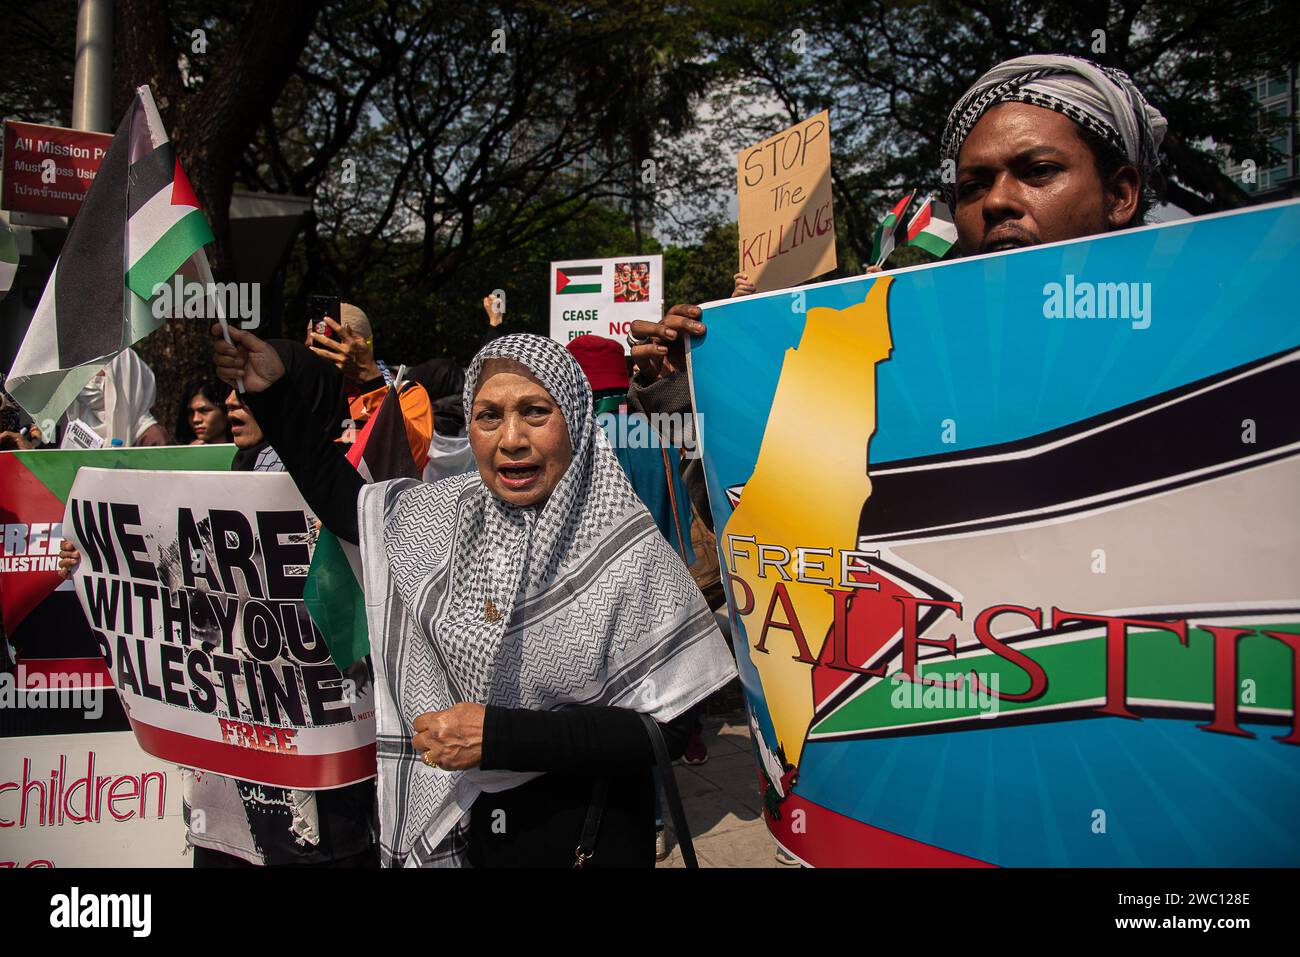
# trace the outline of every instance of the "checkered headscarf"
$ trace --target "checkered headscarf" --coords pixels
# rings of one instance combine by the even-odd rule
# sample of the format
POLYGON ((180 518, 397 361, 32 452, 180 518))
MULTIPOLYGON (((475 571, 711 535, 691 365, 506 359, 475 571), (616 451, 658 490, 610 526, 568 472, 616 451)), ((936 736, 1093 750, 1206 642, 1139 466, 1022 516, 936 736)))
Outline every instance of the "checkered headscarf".
POLYGON ((515 334, 495 341, 479 352, 467 371, 463 403, 470 412, 485 362, 498 357, 521 363, 541 382, 562 411, 572 442, 572 461, 543 504, 521 508, 501 500, 484 485, 478 471, 425 485, 406 480, 366 485, 360 494, 359 517, 368 621, 376 679, 376 713, 382 860, 388 866, 442 866, 463 863, 468 811, 479 793, 517 786, 533 775, 501 771, 451 772, 425 766, 410 744, 415 717, 463 701, 540 711, 580 705, 619 705, 668 721, 735 676, 733 660, 695 583, 636 495, 593 415, 590 385, 575 359, 554 340, 515 334))
MULTIPOLYGON (((993 106, 1009 102, 1022 102, 1060 112, 1096 135, 1137 167, 1147 190, 1157 173, 1159 148, 1168 125, 1163 115, 1148 103, 1127 74, 1117 69, 1104 67, 1080 57, 1060 55, 1030 55, 1007 60, 990 69, 961 98, 950 112, 941 143, 941 158, 956 163, 962 144, 984 113, 993 106)), ((943 192, 950 206, 955 205, 955 183, 944 182, 943 192)))

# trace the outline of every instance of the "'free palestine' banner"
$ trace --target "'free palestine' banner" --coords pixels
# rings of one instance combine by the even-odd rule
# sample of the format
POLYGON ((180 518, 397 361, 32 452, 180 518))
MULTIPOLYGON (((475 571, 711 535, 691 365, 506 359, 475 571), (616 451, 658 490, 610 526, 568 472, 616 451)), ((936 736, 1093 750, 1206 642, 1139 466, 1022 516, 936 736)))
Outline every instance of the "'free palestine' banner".
POLYGON ((797 857, 814 865, 1265 866, 1300 864, 1295 808, 1300 800, 1300 534, 1300 314, 1293 283, 1300 266, 1300 203, 1293 202, 708 304, 705 337, 691 344, 690 365, 708 487, 770 830, 797 857))
POLYGON ((194 473, 126 472, 88 468, 80 470, 68 501, 63 530, 83 555, 74 577, 76 591, 143 750, 165 760, 262 784, 303 789, 336 788, 375 774, 373 685, 366 660, 341 674, 303 605, 302 592, 314 539, 314 522, 287 473, 194 473))

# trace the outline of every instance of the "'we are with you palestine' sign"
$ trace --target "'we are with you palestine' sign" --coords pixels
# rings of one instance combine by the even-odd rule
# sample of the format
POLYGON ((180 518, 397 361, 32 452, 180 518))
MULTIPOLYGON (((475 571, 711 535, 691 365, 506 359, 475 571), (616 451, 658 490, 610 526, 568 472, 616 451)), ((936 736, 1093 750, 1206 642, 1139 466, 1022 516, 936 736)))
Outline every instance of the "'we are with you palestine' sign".
POLYGON ((1300 866, 1300 708, 1300 416, 1295 415, 1300 386, 1300 203, 1289 203, 707 304, 705 336, 690 346, 691 376, 709 492, 770 831, 799 859, 814 865, 1300 866))
POLYGON ((172 473, 81 469, 68 500, 63 530, 82 554, 73 580, 83 608, 141 747, 156 758, 267 785, 304 789, 333 788, 371 777, 375 774, 373 685, 366 661, 341 674, 302 602, 302 591, 314 541, 313 522, 289 475, 281 473, 172 473))

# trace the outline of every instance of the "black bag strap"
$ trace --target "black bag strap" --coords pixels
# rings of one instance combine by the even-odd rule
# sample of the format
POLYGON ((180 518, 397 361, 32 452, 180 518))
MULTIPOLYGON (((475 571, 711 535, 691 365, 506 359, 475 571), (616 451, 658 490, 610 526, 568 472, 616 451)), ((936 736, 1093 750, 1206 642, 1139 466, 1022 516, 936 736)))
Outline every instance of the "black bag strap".
POLYGON ((583 869, 595 852, 595 846, 606 800, 609 784, 608 778, 600 775, 594 783, 592 799, 585 819, 579 845, 575 850, 574 869, 583 869))
MULTIPOLYGON (((685 868, 698 868, 698 861, 695 854, 688 824, 677 786, 674 771, 662 733, 657 722, 647 714, 637 712, 646 729, 660 772, 662 786, 685 868)), ((579 843, 575 850, 574 869, 582 869, 593 856, 609 788, 608 777, 600 776, 594 782, 592 799, 588 809, 579 843)))
POLYGON ((668 804, 678 845, 681 851, 684 866, 688 868, 698 868, 698 862, 695 854, 687 820, 680 798, 673 768, 662 733, 657 722, 647 714, 637 713, 647 730, 660 772, 663 791, 668 804))

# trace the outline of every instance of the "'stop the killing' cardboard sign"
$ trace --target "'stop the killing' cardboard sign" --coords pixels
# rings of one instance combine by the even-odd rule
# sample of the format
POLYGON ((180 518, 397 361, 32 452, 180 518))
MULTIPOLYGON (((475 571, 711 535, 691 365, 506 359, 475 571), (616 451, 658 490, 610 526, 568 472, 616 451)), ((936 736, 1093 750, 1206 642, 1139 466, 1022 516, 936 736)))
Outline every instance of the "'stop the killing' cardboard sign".
POLYGON ((837 265, 832 197, 829 111, 824 111, 738 154, 739 273, 746 274, 759 292, 791 286, 833 270, 837 265))

